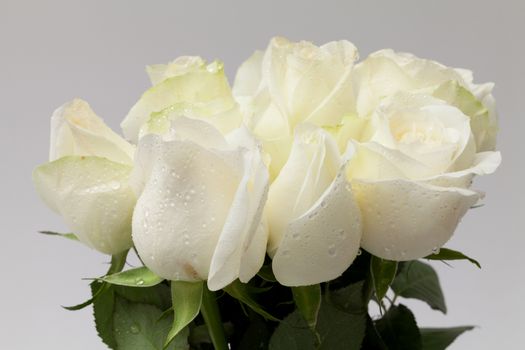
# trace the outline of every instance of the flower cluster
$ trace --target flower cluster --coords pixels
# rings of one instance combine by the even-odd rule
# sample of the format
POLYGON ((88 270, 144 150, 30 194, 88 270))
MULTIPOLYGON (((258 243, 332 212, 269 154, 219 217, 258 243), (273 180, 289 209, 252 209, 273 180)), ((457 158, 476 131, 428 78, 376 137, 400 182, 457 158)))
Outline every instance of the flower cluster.
POLYGON ((409 261, 434 253, 449 240, 462 216, 483 196, 470 188, 474 176, 493 173, 502 159, 495 149, 497 121, 491 83, 474 84, 471 71, 446 67, 440 63, 389 50, 379 50, 357 64, 357 48, 348 41, 331 42, 318 47, 309 42, 291 42, 283 38, 273 38, 264 52, 257 51, 240 66, 231 89, 220 62, 207 63, 199 57, 181 57, 168 64, 147 67, 152 85, 141 97, 121 123, 126 140, 108 128, 83 100, 77 99, 57 109, 51 119, 50 161, 34 170, 34 183, 39 194, 49 207, 61 215, 80 241, 104 253, 114 254, 135 246, 144 264, 154 273, 168 280, 195 281, 206 280, 211 291, 223 288, 237 279, 246 283, 261 269, 267 253, 272 259, 273 274, 281 284, 289 286, 310 285, 335 279, 351 265, 361 249, 386 260, 409 261))

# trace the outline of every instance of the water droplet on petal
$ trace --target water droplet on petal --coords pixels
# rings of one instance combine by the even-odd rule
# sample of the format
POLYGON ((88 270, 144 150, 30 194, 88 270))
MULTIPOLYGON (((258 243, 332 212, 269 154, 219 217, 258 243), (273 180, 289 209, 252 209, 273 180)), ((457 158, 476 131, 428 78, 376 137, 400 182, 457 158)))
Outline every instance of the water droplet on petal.
POLYGON ((116 190, 120 189, 121 185, 121 183, 117 181, 112 181, 110 184, 110 188, 114 190, 116 190))
POLYGON ((359 248, 357 252, 357 256, 363 255, 362 254, 362 250, 360 249, 359 248))
POLYGON ((335 244, 331 244, 328 249, 328 254, 333 257, 336 256, 336 248, 335 244))
POLYGON ((435 254, 439 254, 440 250, 440 248, 438 247, 433 247, 432 249, 432 253, 435 254))

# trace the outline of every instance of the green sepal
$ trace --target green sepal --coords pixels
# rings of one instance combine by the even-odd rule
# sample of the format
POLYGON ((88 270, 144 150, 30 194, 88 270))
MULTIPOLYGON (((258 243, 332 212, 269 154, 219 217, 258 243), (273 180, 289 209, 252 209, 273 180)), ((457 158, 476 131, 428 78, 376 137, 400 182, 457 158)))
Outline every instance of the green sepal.
POLYGON ((381 301, 386 294, 396 275, 398 262, 387 260, 374 256, 372 256, 370 264, 370 270, 374 288, 378 302, 381 303, 381 301))
POLYGON ((280 320, 267 312, 254 300, 252 296, 253 292, 251 292, 248 285, 243 283, 238 280, 236 280, 224 288, 223 290, 232 297, 238 300, 263 317, 268 320, 279 322, 280 320))
POLYGON ((164 278, 158 276, 146 267, 142 267, 136 268, 113 274, 105 276, 99 279, 110 284, 133 287, 149 287, 154 286, 164 281, 164 278))
MULTIPOLYGON (((91 283, 92 293, 92 297, 86 301, 82 303, 72 306, 61 306, 65 309, 71 311, 75 311, 80 310, 90 305, 106 290, 108 285, 105 283, 91 283)), ((113 255, 111 258, 110 268, 106 274, 107 275, 113 274, 121 271, 124 267, 129 250, 113 255)))
POLYGON ((259 277, 268 282, 277 282, 275 275, 274 276, 271 264, 269 265, 263 265, 257 274, 259 277))
POLYGON ((298 310, 302 314, 311 330, 315 331, 319 311, 321 303, 321 288, 319 284, 314 285, 297 287, 292 287, 292 291, 294 300, 298 310))
POLYGON ((78 237, 75 234, 71 233, 61 233, 50 231, 37 231, 41 234, 53 236, 57 236, 71 240, 75 241, 79 241, 78 237))
POLYGON ((443 260, 441 261, 450 260, 467 260, 481 269, 481 267, 480 263, 476 260, 467 256, 462 253, 461 252, 446 248, 441 248, 437 254, 432 254, 425 257, 425 259, 432 260, 443 260))
POLYGON ((179 333, 190 323, 195 319, 199 313, 201 308, 202 302, 204 285, 202 281, 198 282, 172 281, 171 284, 171 292, 172 308, 174 312, 174 316, 173 323, 164 344, 164 348, 166 349, 179 333))

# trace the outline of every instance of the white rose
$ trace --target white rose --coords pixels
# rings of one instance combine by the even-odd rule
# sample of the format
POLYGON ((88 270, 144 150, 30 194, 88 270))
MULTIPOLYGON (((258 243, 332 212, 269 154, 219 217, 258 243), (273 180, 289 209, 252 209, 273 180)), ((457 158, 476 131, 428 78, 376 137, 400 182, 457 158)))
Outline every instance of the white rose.
POLYGON ((94 113, 86 102, 76 99, 56 110, 51 119, 51 133, 50 162, 40 166, 33 172, 33 180, 37 191, 47 205, 62 216, 69 228, 82 242, 104 253, 114 254, 131 247, 131 217, 136 197, 127 182, 132 171, 134 147, 115 133, 94 113))
POLYGON ((458 109, 437 98, 422 94, 398 93, 383 99, 371 115, 367 134, 368 142, 357 143, 357 152, 349 164, 347 175, 351 180, 363 217, 363 231, 362 246, 374 255, 391 260, 408 260, 417 259, 437 251, 452 235, 459 221, 469 208, 479 200, 480 194, 468 189, 474 176, 492 173, 500 163, 500 152, 477 152, 470 126, 470 118, 458 109))
POLYGON ((271 157, 271 174, 274 178, 286 161, 292 142, 295 126, 301 122, 307 122, 320 126, 337 126, 345 115, 354 112, 355 108, 352 89, 351 71, 358 55, 355 46, 347 41, 330 42, 319 47, 304 41, 293 43, 284 38, 276 37, 271 40, 265 52, 257 52, 240 66, 235 79, 233 93, 245 116, 245 122, 255 135, 261 139, 265 150, 271 157))
POLYGON ((473 83, 473 76, 470 70, 450 68, 431 60, 422 59, 407 53, 398 53, 387 49, 374 52, 364 61, 356 65, 352 75, 356 96, 356 108, 359 116, 365 118, 369 116, 384 98, 391 96, 398 92, 417 92, 430 94, 447 102, 457 107, 465 114, 470 117, 471 125, 478 151, 489 151, 494 150, 496 142, 496 135, 498 128, 494 99, 491 93, 494 83, 487 83, 479 85, 473 83))
POLYGON ((213 124, 224 133, 228 132, 239 126, 241 122, 241 115, 233 98, 228 81, 224 73, 223 64, 217 61, 207 65, 200 57, 183 56, 166 65, 154 65, 147 68, 150 79, 154 86, 145 92, 139 100, 131 109, 121 125, 124 135, 133 142, 137 143, 139 139, 144 133, 145 124, 154 125, 165 120, 169 122, 170 118, 183 114, 193 118, 204 119, 213 124))
POLYGON ((264 261, 268 235, 263 216, 263 209, 268 189, 268 172, 263 162, 256 142, 245 128, 236 129, 224 136, 211 124, 201 120, 173 116, 170 129, 146 135, 140 140, 137 152, 135 177, 136 191, 140 194, 133 216, 133 241, 143 261, 153 272, 167 279, 188 281, 207 280, 210 290, 221 289, 236 279, 246 282, 257 273, 264 261))
POLYGON ((267 206, 267 214, 270 232, 268 252, 273 259, 272 265, 275 276, 280 283, 289 286, 310 285, 334 279, 343 273, 350 265, 357 255, 361 236, 361 215, 353 196, 351 187, 345 175, 346 163, 353 154, 352 146, 341 156, 335 141, 332 136, 321 128, 308 124, 302 124, 295 128, 295 137, 289 158, 270 188, 267 206))

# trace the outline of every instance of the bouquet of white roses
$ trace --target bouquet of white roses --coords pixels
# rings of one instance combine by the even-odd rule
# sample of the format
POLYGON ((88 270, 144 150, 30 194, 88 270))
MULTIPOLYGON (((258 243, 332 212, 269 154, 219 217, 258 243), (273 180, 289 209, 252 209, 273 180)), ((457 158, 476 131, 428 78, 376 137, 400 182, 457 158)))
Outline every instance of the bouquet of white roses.
POLYGON ((93 304, 96 326, 102 341, 113 349, 444 349, 469 326, 440 329, 419 328, 409 308, 397 302, 397 297, 422 299, 434 309, 447 312, 435 270, 419 259, 476 261, 456 251, 441 247, 450 239, 463 215, 480 201, 482 194, 470 188, 474 176, 493 173, 502 159, 495 149, 497 121, 491 83, 475 85, 471 72, 390 50, 377 51, 357 64, 357 49, 348 41, 331 42, 318 47, 309 42, 291 42, 283 38, 273 38, 264 52, 257 51, 239 68, 231 90, 221 62, 206 63, 201 57, 183 56, 170 63, 146 67, 153 86, 143 94, 121 123, 125 139, 106 126, 84 101, 77 99, 58 108, 51 118, 50 161, 36 168, 32 179, 41 198, 65 220, 72 233, 64 234, 112 257, 109 272, 91 283, 92 299, 68 309, 77 309, 93 304), (144 266, 123 270, 129 250, 133 249, 144 266), (369 304, 376 303, 380 315, 369 315, 369 304))

